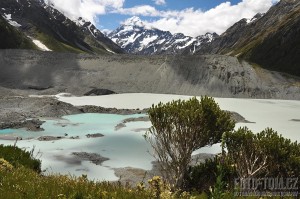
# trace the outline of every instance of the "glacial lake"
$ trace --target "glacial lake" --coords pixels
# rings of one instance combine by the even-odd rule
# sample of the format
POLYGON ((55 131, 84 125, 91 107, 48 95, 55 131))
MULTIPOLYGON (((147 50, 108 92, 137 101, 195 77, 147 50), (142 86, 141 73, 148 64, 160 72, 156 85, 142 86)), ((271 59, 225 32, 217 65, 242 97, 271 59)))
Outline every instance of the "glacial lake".
MULTIPOLYGON (((1 135, 7 134, 11 136, 19 136, 24 139, 17 142, 17 146, 23 148, 30 150, 34 147, 35 153, 42 161, 42 169, 49 173, 58 173, 69 174, 79 176, 86 173, 90 179, 103 180, 118 180, 111 168, 118 168, 129 167, 151 169, 152 167, 151 161, 154 160, 150 153, 151 148, 144 139, 145 130, 139 128, 150 128, 151 122, 128 122, 125 127, 115 131, 115 126, 120 123, 125 119, 146 116, 141 114, 133 115, 95 114, 80 114, 76 115, 65 116, 61 119, 41 119, 46 122, 41 126, 46 131, 35 132, 27 131, 24 129, 12 129, 0 130, 1 135), (78 152, 97 153, 104 157, 108 157, 109 161, 105 161, 100 165, 96 165, 88 161, 83 161, 79 162, 74 160, 73 152, 78 152), (41 136, 63 136, 67 135, 64 139, 52 141, 40 141, 36 139, 41 136), (86 134, 95 134, 100 133, 105 136, 96 138, 87 138, 86 134), (73 139, 70 137, 76 137, 79 136, 79 139, 73 139)), ((0 140, 0 144, 12 145, 16 141, 6 140, 0 140)))
MULTIPOLYGON (((142 117, 146 115, 142 114, 130 115, 100 114, 81 114, 66 116, 60 119, 52 119, 42 118, 46 122, 41 126, 46 130, 39 132, 30 132, 23 129, 8 129, 0 131, 0 135, 13 135, 23 137, 23 140, 17 141, 17 146, 30 150, 35 146, 35 152, 42 161, 42 169, 49 173, 59 173, 80 176, 85 173, 89 179, 102 180, 119 180, 114 174, 113 168, 133 167, 134 168, 151 169, 153 160, 151 147, 144 139, 145 129, 151 126, 151 122, 134 122, 126 123, 126 127, 116 130, 116 125, 120 124, 124 119, 142 117), (88 161, 75 161, 72 152, 81 152, 96 153, 109 159, 100 165, 96 165, 88 161), (36 139, 41 136, 64 136, 67 134, 66 138, 54 141, 40 141, 36 139), (98 138, 87 138, 85 135, 99 133, 105 136, 98 138), (79 136, 79 139, 69 139, 73 137, 79 136), (28 140, 25 138, 34 138, 28 140)), ((220 98, 215 98, 216 101, 222 109, 236 112, 242 115, 247 120, 254 123, 237 123, 236 129, 242 126, 246 126, 255 132, 261 131, 267 127, 271 127, 285 137, 295 141, 300 141, 300 101, 279 100, 242 99, 220 98)), ((146 108, 161 101, 166 102, 178 99, 187 99, 191 96, 151 94, 119 94, 117 95, 86 97, 59 97, 60 100, 76 105, 99 105, 105 107, 128 108, 146 108)), ((211 147, 206 147, 198 150, 193 154, 200 153, 220 153, 220 148, 219 143, 211 147)), ((0 144, 12 145, 15 141, 7 140, 0 140, 0 144)))

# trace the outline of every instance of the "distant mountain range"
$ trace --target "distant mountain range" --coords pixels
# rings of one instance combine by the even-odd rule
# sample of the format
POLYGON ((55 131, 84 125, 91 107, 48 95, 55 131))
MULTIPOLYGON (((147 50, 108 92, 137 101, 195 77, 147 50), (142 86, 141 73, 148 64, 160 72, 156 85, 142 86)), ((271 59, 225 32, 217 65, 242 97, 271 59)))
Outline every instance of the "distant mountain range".
POLYGON ((66 17, 51 5, 45 4, 43 0, 0 0, 1 30, 1 39, 5 41, 8 37, 10 42, 0 42, 0 48, 22 48, 48 50, 62 52, 75 52, 77 53, 84 52, 96 54, 102 54, 123 53, 122 49, 103 34, 92 24, 81 19, 75 22, 66 17), (12 42, 17 41, 25 41, 23 42, 12 42), (14 32, 14 34, 10 34, 10 32, 14 32))
POLYGON ((199 36, 195 38, 187 36, 181 33, 172 34, 168 31, 164 31, 151 27, 146 26, 138 17, 134 16, 128 20, 118 28, 107 35, 109 38, 117 44, 128 53, 137 54, 147 55, 160 54, 179 54, 183 52, 188 48, 190 49, 190 53, 196 52, 202 44, 210 43, 213 40, 219 36, 215 33, 208 33, 202 36, 199 36))

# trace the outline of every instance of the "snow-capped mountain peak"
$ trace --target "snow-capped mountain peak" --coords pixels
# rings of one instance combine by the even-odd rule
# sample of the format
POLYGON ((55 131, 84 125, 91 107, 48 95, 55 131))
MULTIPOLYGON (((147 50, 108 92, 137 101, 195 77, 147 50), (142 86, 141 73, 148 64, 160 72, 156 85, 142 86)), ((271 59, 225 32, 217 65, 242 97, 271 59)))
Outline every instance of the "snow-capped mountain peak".
POLYGON ((125 26, 134 26, 141 27, 145 27, 145 25, 139 17, 135 16, 134 16, 130 18, 125 21, 122 25, 125 26))
POLYGON ((108 34, 108 37, 122 48, 128 53, 149 55, 156 54, 179 54, 188 49, 190 53, 195 52, 202 44, 211 42, 217 35, 215 34, 208 33, 205 35, 194 38, 193 37, 185 36, 184 34, 180 33, 173 34, 168 31, 165 31, 154 28, 148 27, 142 21, 139 17, 134 16, 128 19, 119 27, 115 30, 108 34))

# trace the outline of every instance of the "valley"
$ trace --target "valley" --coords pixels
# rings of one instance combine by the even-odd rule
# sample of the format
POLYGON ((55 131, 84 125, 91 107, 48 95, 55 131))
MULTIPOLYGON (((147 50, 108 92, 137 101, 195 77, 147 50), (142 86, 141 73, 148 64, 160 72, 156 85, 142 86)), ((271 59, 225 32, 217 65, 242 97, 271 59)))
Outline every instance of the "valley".
MULTIPOLYGON (((283 170, 292 175, 299 174, 300 145, 291 142, 299 142, 300 116, 300 80, 299 39, 300 5, 299 1, 290 0, 272 1, 270 8, 266 13, 258 13, 251 18, 244 18, 229 26, 227 30, 221 34, 210 32, 192 36, 163 30, 150 26, 152 22, 149 18, 161 16, 174 16, 173 12, 163 11, 141 18, 132 14, 114 30, 101 31, 93 19, 70 14, 50 0, 0 0, 0 147, 14 146, 30 152, 30 158, 36 157, 42 161, 38 173, 33 174, 40 178, 64 175, 76 176, 80 183, 90 183, 108 181, 107 186, 115 186, 132 194, 128 184, 136 188, 136 193, 143 193, 149 190, 139 183, 162 174, 161 164, 153 156, 155 149, 146 139, 146 134, 153 130, 155 121, 150 110, 161 110, 154 106, 162 103, 167 106, 166 112, 155 115, 162 118, 177 105, 173 100, 178 100, 179 107, 168 120, 157 121, 157 128, 166 125, 162 132, 167 133, 171 128, 175 129, 175 140, 179 142, 185 138, 197 138, 188 136, 177 137, 183 128, 186 134, 199 131, 198 136, 205 140, 206 134, 211 136, 203 146, 190 151, 189 161, 185 169, 198 169, 203 176, 195 178, 207 181, 211 174, 214 178, 209 187, 204 187, 205 194, 211 194, 211 186, 216 189, 219 177, 229 184, 230 177, 239 175, 236 164, 226 163, 231 173, 227 180, 220 171, 221 158, 226 152, 220 148, 228 132, 241 137, 233 148, 239 150, 246 161, 253 159, 253 154, 259 156, 254 161, 253 165, 260 161, 266 164, 273 152, 278 149, 278 155, 287 159, 277 161, 278 166, 281 162, 293 163, 289 171, 283 170), (268 127, 273 128, 280 136, 275 144, 261 138, 277 137, 276 133, 269 136, 263 132, 268 127), (197 129, 190 130, 188 126, 176 126, 177 116, 180 125, 188 123, 197 129), (187 106, 179 105, 194 97, 195 101, 187 106), (222 125, 229 127, 221 135, 222 125), (247 159, 247 152, 253 150, 251 157, 247 159), (239 145, 245 137, 246 143, 239 145), (254 137, 262 131, 262 136, 254 137), (204 100, 203 96, 213 97, 204 100), (260 155, 269 154, 266 158, 260 155), (290 172, 292 167, 296 171, 290 172)), ((129 11, 124 8, 112 9, 116 2, 105 1, 105 9, 100 11, 100 15, 129 11)), ((9 175, 12 168, 18 171, 18 166, 12 165, 0 156, 0 174, 9 175)), ((201 10, 186 9, 180 12, 178 18, 185 12, 195 12, 199 14, 201 10)), ((168 149, 171 154, 166 161, 182 153, 168 149)), ((170 136, 163 143, 157 145, 162 147, 173 141, 170 136)), ((188 170, 183 170, 181 174, 198 175, 188 170)), ((238 5, 222 4, 235 8, 246 2, 242 1, 238 5)), ((170 146, 189 148, 190 144, 170 146)), ((65 197, 58 198, 73 198, 69 195, 65 197)), ((2 191, 2 175, 0 187, 2 191)))

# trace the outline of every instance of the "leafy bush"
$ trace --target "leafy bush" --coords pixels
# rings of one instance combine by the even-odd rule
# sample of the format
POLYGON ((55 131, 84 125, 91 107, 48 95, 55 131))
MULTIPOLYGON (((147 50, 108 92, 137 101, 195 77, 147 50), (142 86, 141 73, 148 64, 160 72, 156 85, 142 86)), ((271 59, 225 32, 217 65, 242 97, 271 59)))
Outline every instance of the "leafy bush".
POLYGON ((37 159, 34 158, 32 152, 29 152, 21 149, 14 146, 6 146, 0 145, 0 158, 2 158, 7 161, 15 167, 18 167, 23 166, 30 169, 34 170, 36 172, 40 173, 41 171, 41 161, 37 159))
POLYGON ((187 187, 191 190, 196 190, 200 192, 204 191, 208 193, 209 188, 213 186, 216 182, 217 174, 217 159, 215 158, 213 159, 209 159, 205 160, 205 162, 195 166, 189 168, 189 175, 187 179, 187 187))
POLYGON ((154 150, 155 156, 161 165, 164 178, 168 180, 173 185, 178 188, 183 188, 184 184, 184 180, 188 174, 188 166, 191 160, 191 156, 192 152, 202 147, 220 142, 223 132, 232 131, 235 125, 228 112, 222 111, 213 98, 206 97, 202 97, 200 101, 195 98, 193 98, 187 101, 178 100, 165 104, 160 103, 157 105, 151 107, 148 112, 152 125, 152 126, 145 136, 147 141, 151 144, 154 150))
POLYGON ((275 131, 269 128, 259 133, 255 134, 246 127, 244 127, 237 130, 238 131, 224 133, 222 138, 223 152, 220 156, 216 156, 215 159, 207 159, 204 163, 191 167, 189 171, 188 186, 189 190, 195 190, 199 192, 205 192, 215 198, 225 198, 225 194, 230 198, 234 190, 234 179, 237 177, 243 178, 278 177, 288 178, 300 176, 300 144, 293 142, 289 139, 284 138, 275 131))
POLYGON ((189 175, 187 179, 187 186, 188 190, 192 191, 196 191, 200 193, 203 192, 209 193, 209 189, 215 185, 219 174, 218 166, 222 163, 222 176, 223 174, 222 180, 227 186, 228 188, 232 183, 235 176, 236 178, 236 174, 233 167, 225 162, 222 161, 222 157, 220 156, 216 156, 212 159, 206 159, 204 163, 200 163, 199 165, 193 166, 189 168, 189 175))
POLYGON ((227 150, 226 158, 234 165, 240 177, 246 178, 251 177, 269 176, 274 177, 298 177, 300 173, 300 145, 296 142, 291 142, 291 140, 283 137, 273 130, 268 128, 260 133, 255 134, 247 128, 243 127, 234 132, 229 132, 224 135, 224 143, 227 150))
POLYGON ((293 142, 289 139, 285 138, 280 135, 272 129, 268 128, 261 132, 256 135, 264 152, 265 155, 268 156, 267 162, 267 166, 266 175, 271 176, 294 177, 300 177, 300 145, 297 141, 293 142))

